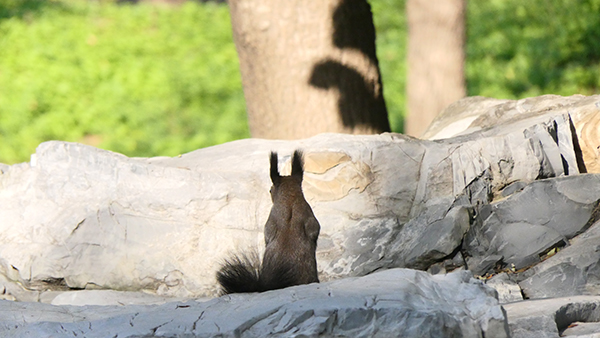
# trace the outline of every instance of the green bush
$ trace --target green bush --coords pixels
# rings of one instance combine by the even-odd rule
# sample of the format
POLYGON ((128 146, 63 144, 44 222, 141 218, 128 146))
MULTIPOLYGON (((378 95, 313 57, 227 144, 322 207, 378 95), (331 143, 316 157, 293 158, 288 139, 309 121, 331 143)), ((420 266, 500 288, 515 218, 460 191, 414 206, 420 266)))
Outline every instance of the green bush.
POLYGON ((51 1, 0 0, 0 162, 9 163, 26 160, 40 142, 53 139, 82 142, 134 156, 176 155, 199 148, 249 136, 248 131, 238 62, 231 34, 228 8, 224 5, 188 3, 179 7, 155 7, 147 5, 119 5, 108 2, 97 3, 81 0, 51 1))

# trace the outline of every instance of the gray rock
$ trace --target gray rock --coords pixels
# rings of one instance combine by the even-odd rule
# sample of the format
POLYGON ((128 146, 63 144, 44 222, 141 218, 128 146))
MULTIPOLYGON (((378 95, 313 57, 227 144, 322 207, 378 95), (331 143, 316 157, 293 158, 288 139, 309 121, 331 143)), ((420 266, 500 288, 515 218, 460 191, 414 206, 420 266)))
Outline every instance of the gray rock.
POLYGON ((546 298, 587 294, 594 295, 600 293, 600 245, 600 222, 596 222, 592 227, 583 234, 573 239, 572 244, 523 274, 528 277, 519 283, 525 295, 529 298, 546 298))
POLYGON ((506 188, 502 189, 501 193, 502 197, 507 197, 511 195, 516 192, 520 191, 527 186, 527 182, 518 181, 508 185, 506 188))
POLYGON ((523 318, 516 318, 512 320, 509 325, 511 337, 514 338, 556 338, 560 337, 555 320, 549 316, 531 316, 523 318))
POLYGON ((579 338, 600 338, 600 323, 598 322, 586 323, 588 322, 573 322, 571 326, 564 330, 562 334, 563 337, 575 336, 579 338))
MULTIPOLYGON (((394 266, 406 266, 419 269, 427 269, 431 264, 431 262, 440 261, 449 256, 456 250, 469 228, 471 219, 469 209, 462 207, 454 207, 447 211, 438 219, 427 219, 433 214, 437 214, 430 209, 429 213, 425 213, 411 220, 404 225, 397 236, 398 240, 391 243, 385 248, 385 256, 384 260, 377 262, 383 266, 389 265, 394 266)), ((443 207, 443 203, 434 207, 443 207)))
MULTIPOLYGON (((574 323, 583 322, 591 323, 600 321, 600 297, 596 296, 574 296, 572 297, 566 297, 518 302, 502 305, 507 314, 510 330, 512 338, 546 337, 551 338, 569 336, 577 331, 569 329, 569 326, 574 323)), ((579 332, 587 334, 595 333, 595 325, 591 325, 579 332)))
POLYGON ((538 115, 551 115, 569 113, 573 122, 573 134, 578 136, 573 140, 576 144, 580 167, 580 172, 584 161, 587 172, 592 173, 600 173, 600 152, 596 149, 600 143, 600 99, 599 95, 588 96, 576 95, 565 97, 554 95, 545 95, 517 100, 502 100, 480 97, 470 97, 460 100, 449 106, 437 116, 423 135, 424 139, 443 139, 482 131, 504 124, 520 120, 526 120, 538 115))
POLYGON ((494 271, 500 268, 505 264, 503 260, 504 257, 500 255, 490 254, 484 254, 480 256, 477 255, 466 258, 468 269, 478 276, 484 276, 492 271, 494 271))
POLYGON ((523 300, 522 290, 519 285, 515 282, 505 273, 501 273, 494 276, 486 281, 486 285, 491 287, 495 289, 498 293, 498 299, 500 304, 504 304, 523 300))
POLYGON ((540 262, 542 256, 552 248, 566 246, 570 239, 587 229, 594 209, 600 199, 600 175, 594 174, 570 176, 542 180, 534 182, 505 199, 480 208, 474 224, 466 237, 463 248, 471 255, 473 263, 468 266, 477 274, 483 274, 490 271, 491 265, 483 266, 481 262, 487 257, 493 257, 495 261, 500 256, 505 264, 521 269, 540 262))
POLYGON ((213 337, 315 337, 319 336, 342 337, 386 337, 393 336, 416 337, 508 337, 508 327, 504 313, 494 296, 494 291, 475 279, 466 271, 440 276, 432 276, 424 272, 402 269, 393 269, 358 278, 351 278, 325 283, 300 286, 258 294, 241 294, 225 296, 205 302, 187 302, 169 303, 158 306, 54 306, 46 304, 0 301, 0 335, 15 337, 48 337, 53 336, 118 337, 213 337))

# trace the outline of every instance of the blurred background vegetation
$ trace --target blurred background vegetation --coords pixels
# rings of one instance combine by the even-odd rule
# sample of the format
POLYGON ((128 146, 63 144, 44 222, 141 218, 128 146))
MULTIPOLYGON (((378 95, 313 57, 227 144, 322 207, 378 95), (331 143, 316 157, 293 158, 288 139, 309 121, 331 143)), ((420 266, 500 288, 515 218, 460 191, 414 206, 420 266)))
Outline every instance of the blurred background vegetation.
MULTIPOLYGON (((50 139, 80 142, 134 156, 173 156, 200 148, 249 136, 237 57, 231 34, 228 7, 222 3, 188 1, 179 6, 118 3, 108 0, 0 0, 0 162, 9 164, 27 161, 39 143, 50 139)), ((467 18, 467 76, 468 94, 513 99, 550 93, 564 95, 597 93, 600 86, 600 0, 469 0, 467 18)), ((377 32, 377 47, 390 121, 394 132, 402 132, 405 107, 406 40, 407 36, 404 0, 370 0, 377 32)))

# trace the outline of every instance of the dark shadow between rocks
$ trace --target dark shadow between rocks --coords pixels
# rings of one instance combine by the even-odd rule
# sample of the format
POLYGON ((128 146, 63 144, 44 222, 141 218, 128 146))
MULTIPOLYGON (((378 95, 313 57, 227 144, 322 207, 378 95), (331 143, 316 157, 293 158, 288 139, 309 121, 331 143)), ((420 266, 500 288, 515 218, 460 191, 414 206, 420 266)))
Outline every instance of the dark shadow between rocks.
POLYGON ((584 174, 582 173, 587 173, 587 169, 584 162, 583 157, 582 151, 579 143, 577 133, 573 122, 570 116, 569 117, 569 126, 571 133, 572 137, 572 141, 577 164, 578 166, 579 173, 584 174))

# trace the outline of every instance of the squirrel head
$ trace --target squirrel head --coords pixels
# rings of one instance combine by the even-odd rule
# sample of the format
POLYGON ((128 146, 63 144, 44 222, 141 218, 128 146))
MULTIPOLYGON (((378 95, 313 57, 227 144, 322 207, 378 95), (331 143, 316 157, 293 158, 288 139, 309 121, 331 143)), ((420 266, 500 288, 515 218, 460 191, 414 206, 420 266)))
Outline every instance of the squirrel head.
POLYGON ((289 192, 290 187, 298 187, 301 192, 304 169, 303 154, 301 150, 295 150, 292 156, 292 168, 290 176, 280 176, 278 169, 278 156, 277 152, 270 152, 270 176, 273 184, 270 190, 272 200, 275 202, 281 191, 284 190, 289 192), (285 185, 286 188, 282 189, 285 185))

